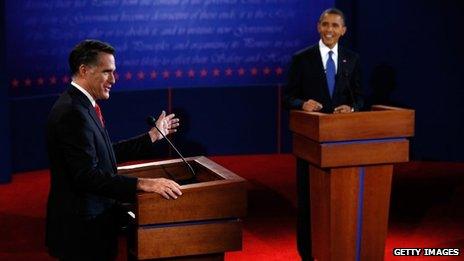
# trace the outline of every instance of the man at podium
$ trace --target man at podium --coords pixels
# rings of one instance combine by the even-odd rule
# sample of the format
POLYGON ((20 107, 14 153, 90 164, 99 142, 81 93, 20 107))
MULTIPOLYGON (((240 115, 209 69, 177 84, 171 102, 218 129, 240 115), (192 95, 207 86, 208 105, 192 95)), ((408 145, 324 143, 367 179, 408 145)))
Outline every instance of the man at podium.
MULTIPOLYGON (((129 201, 134 199, 137 190, 157 193, 168 199, 174 199, 181 195, 180 186, 174 181, 162 178, 153 179, 128 177, 117 174, 117 163, 135 159, 145 151, 149 150, 153 142, 162 139, 162 135, 155 128, 137 137, 121 142, 112 144, 108 135, 102 113, 97 101, 109 99, 111 89, 115 82, 115 71, 114 48, 108 44, 95 40, 87 40, 78 44, 69 55, 69 63, 72 75, 72 81, 69 87, 58 99, 50 112, 47 124, 47 143, 50 162, 51 183, 47 206, 46 243, 50 254, 62 260, 113 260, 117 254, 117 234, 118 230, 117 213, 117 200, 129 201)), ((156 122, 157 127, 166 135, 174 132, 179 124, 173 114, 166 116, 164 110, 156 122)))
MULTIPOLYGON (((284 91, 283 106, 290 110, 302 110, 310 112, 337 113, 349 113, 360 110, 363 105, 360 70, 360 62, 358 54, 338 45, 339 40, 346 32, 345 20, 344 15, 339 9, 331 8, 321 13, 317 26, 320 37, 319 42, 296 53, 293 57, 289 73, 288 83, 284 91)), ((297 230, 297 240, 298 252, 303 260, 312 260, 309 197, 309 187, 308 162, 298 157, 296 162, 297 182, 298 211, 297 230)))

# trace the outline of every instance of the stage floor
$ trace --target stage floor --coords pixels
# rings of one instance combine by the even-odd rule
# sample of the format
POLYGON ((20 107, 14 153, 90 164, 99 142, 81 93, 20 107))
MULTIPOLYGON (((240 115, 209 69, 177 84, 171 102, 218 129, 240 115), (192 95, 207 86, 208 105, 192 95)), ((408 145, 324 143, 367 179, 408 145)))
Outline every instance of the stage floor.
MULTIPOLYGON (((385 260, 464 260, 464 195, 464 163, 411 162, 395 165, 393 178, 389 228, 385 253, 385 260), (394 257, 392 253, 393 248, 460 248, 461 257, 394 257)), ((213 160, 248 180, 248 215, 244 220, 243 251, 226 253, 226 260, 299 260, 296 248, 295 228, 296 218, 295 168, 293 156, 288 154, 268 155, 220 156, 209 157, 213 160)), ((44 245, 45 208, 49 185, 49 175, 48 170, 14 174, 12 183, 0 185, 0 260, 52 260, 47 254, 44 245)), ((121 253, 118 260, 125 260, 125 246, 121 239, 121 253)))

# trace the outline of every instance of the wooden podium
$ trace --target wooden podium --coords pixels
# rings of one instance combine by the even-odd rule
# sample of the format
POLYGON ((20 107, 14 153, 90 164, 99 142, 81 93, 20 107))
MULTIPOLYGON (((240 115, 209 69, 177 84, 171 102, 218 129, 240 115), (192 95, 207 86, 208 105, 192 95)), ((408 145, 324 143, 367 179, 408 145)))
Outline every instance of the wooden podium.
POLYGON ((120 167, 118 171, 121 174, 138 177, 149 177, 153 178, 162 177, 172 179, 181 184, 182 196, 175 200, 167 200, 155 193, 138 193, 135 204, 129 207, 134 217, 129 228, 128 247, 128 254, 129 260, 149 260, 153 259, 172 260, 224 260, 224 251, 232 251, 241 250, 242 244, 242 226, 240 218, 245 216, 247 199, 244 179, 204 157, 195 157, 186 159, 196 171, 196 177, 191 174, 185 164, 180 159, 156 162, 120 167))
POLYGON ((364 260, 368 261, 383 260, 388 223, 391 181, 394 163, 409 161, 409 142, 407 138, 414 136, 414 110, 375 105, 371 111, 342 114, 311 113, 300 111, 292 111, 290 117, 290 128, 293 133, 293 154, 309 162, 312 242, 312 254, 319 261, 364 260))

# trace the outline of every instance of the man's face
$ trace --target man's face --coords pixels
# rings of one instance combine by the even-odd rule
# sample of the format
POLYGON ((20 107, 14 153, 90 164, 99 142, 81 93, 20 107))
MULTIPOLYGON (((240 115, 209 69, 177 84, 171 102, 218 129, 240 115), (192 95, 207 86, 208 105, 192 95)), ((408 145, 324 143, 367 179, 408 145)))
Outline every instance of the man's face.
POLYGON ((336 45, 340 38, 342 36, 345 34, 346 30, 342 17, 336 14, 325 14, 322 19, 318 24, 317 28, 323 43, 328 47, 332 48, 336 45))
POLYGON ((95 100, 108 99, 110 95, 110 90, 115 82, 114 72, 116 68, 115 65, 115 60, 113 54, 103 53, 98 54, 98 60, 96 65, 85 66, 85 71, 84 75, 87 85, 87 90, 92 96, 95 100))

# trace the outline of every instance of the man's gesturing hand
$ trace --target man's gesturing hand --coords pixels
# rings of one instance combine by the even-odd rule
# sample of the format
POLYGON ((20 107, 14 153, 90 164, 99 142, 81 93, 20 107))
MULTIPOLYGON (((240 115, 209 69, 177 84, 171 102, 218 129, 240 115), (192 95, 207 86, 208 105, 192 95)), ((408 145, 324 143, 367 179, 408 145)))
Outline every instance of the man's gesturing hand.
MULTIPOLYGON (((161 132, 166 136, 177 131, 177 127, 179 126, 179 119, 175 118, 175 114, 170 114, 166 116, 166 112, 163 110, 159 116, 156 122, 156 125, 161 132)), ((164 137, 158 132, 154 126, 149 132, 152 143, 158 140, 160 140, 164 137)))

